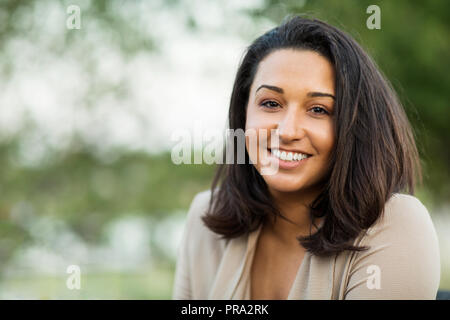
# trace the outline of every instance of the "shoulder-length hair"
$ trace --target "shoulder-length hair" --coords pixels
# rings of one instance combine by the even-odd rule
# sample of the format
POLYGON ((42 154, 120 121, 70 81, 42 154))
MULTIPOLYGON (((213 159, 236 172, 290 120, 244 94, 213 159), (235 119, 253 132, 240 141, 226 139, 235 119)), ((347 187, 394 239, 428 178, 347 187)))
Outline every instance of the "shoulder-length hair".
MULTIPOLYGON (((394 193, 405 192, 413 195, 417 177, 422 182, 420 162, 412 131, 407 117, 393 89, 372 60, 352 37, 332 26, 319 20, 296 16, 288 18, 280 25, 257 38, 247 49, 238 69, 233 88, 229 110, 229 129, 245 129, 247 106, 250 88, 259 64, 262 59, 276 50, 284 48, 315 51, 328 59, 335 69, 335 91, 336 95, 334 124, 336 141, 332 151, 331 164, 322 191, 310 206, 310 218, 325 217, 323 224, 316 233, 297 238, 301 245, 313 254, 323 256, 347 250, 360 251, 368 248, 355 246, 353 241, 382 215, 385 204, 394 193)), ((227 240, 256 230, 270 214, 284 218, 276 206, 261 175, 249 161, 248 154, 245 151, 246 163, 220 164, 211 186, 211 197, 206 214, 201 218, 208 228, 227 240)))

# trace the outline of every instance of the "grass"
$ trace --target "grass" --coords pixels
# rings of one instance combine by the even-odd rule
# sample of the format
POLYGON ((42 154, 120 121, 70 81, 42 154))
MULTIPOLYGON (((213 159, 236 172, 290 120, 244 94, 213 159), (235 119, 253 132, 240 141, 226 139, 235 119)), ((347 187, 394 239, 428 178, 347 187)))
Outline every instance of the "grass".
POLYGON ((171 299, 173 279, 173 269, 161 268, 154 268, 146 273, 105 272, 85 274, 81 276, 81 286, 80 290, 69 290, 66 285, 67 276, 54 276, 40 275, 21 277, 12 277, 4 280, 0 285, 0 299, 93 299, 91 300, 101 299, 171 299))

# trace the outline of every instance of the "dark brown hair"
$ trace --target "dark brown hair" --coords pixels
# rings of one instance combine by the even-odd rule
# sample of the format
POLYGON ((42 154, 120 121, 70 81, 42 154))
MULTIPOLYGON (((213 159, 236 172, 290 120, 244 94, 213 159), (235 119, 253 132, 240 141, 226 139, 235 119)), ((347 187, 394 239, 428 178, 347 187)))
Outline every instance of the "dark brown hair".
MULTIPOLYGON (((406 115, 393 89, 372 60, 349 35, 319 20, 293 16, 255 40, 247 49, 238 69, 232 92, 229 111, 229 129, 245 129, 247 105, 251 86, 260 61, 275 50, 286 48, 315 51, 328 59, 335 69, 336 94, 334 123, 336 140, 332 153, 332 162, 321 193, 310 206, 310 218, 326 216, 323 224, 315 234, 297 238, 303 247, 315 255, 327 255, 347 250, 363 250, 367 247, 352 246, 356 237, 375 223, 382 214, 385 204, 394 193, 405 192, 413 195, 416 178, 422 179, 419 158, 412 131, 406 115)), ((224 164, 219 166, 212 183, 209 207, 203 221, 208 228, 228 239, 254 231, 271 215, 283 217, 272 199, 264 180, 251 163, 246 152, 245 164, 224 164)))

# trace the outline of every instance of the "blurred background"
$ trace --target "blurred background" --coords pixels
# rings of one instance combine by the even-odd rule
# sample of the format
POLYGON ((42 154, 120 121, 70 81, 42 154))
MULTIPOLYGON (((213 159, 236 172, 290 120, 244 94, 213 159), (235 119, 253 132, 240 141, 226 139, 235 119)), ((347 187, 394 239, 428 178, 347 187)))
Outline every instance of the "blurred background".
POLYGON ((195 121, 201 121, 203 128, 225 128, 229 99, 236 70, 246 47, 252 40, 275 26, 288 14, 305 13, 324 20, 350 33, 373 57, 398 92, 414 128, 425 174, 424 183, 416 195, 428 208, 439 236, 441 253, 441 289, 450 289, 450 110, 449 25, 450 1, 369 1, 173 0, 124 1, 112 0, 31 1, 0 0, 0 299, 171 299, 177 246, 181 238, 187 210, 195 194, 209 188, 215 168, 211 165, 174 165, 171 160, 172 133, 178 129, 193 130, 195 121), (374 3, 381 8, 381 30, 368 30, 366 8, 374 3), (79 265, 81 272, 81 290, 69 290, 66 285, 68 265, 79 265), (80 7, 81 29, 67 29, 67 9, 71 4, 80 7))

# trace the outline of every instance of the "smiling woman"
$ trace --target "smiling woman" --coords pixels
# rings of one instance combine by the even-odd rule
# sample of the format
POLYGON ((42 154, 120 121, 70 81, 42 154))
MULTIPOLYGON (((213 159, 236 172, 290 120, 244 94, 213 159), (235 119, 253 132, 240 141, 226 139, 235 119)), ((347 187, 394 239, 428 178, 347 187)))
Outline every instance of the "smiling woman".
POLYGON ((417 178, 421 178, 420 163, 411 128, 403 109, 395 94, 372 60, 353 39, 341 31, 321 21, 294 17, 255 40, 249 47, 237 72, 230 103, 229 128, 271 132, 270 136, 258 135, 258 148, 250 148, 246 142, 246 164, 224 164, 219 167, 211 189, 197 195, 191 206, 178 258, 174 290, 175 299, 435 299, 440 279, 440 259, 436 232, 427 210, 413 194, 417 178), (262 174, 262 170, 267 163, 279 165, 275 174, 262 174))

